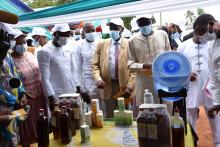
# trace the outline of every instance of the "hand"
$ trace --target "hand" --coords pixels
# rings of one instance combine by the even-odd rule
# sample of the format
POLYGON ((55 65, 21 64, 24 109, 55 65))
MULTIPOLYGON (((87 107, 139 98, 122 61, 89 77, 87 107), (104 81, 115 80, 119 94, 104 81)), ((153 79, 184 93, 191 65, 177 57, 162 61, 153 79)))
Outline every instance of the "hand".
POLYGON ((0 112, 0 116, 5 115, 11 115, 12 114, 10 109, 6 108, 3 108, 0 112))
POLYGON ((77 86, 76 89, 76 93, 80 93, 80 86, 77 86))
POLYGON ((28 100, 25 94, 24 95, 21 100, 21 106, 25 106, 28 102, 28 100))
POLYGON ((146 69, 151 70, 152 69, 152 65, 148 64, 143 64, 143 69, 146 69))
POLYGON ((124 92, 122 96, 125 98, 129 98, 132 92, 132 90, 131 89, 127 87, 124 92))
POLYGON ((216 105, 214 106, 209 110, 208 109, 208 114, 209 118, 214 119, 215 119, 217 113, 218 114, 220 110, 220 105, 216 105), (216 114, 215 115, 215 113, 216 113, 216 114))
POLYGON ((11 121, 12 119, 12 115, 3 115, 1 116, 0 117, 0 126, 7 127, 11 121))
POLYGON ((97 83, 97 87, 100 89, 104 89, 105 83, 103 80, 99 80, 97 83))
POLYGON ((88 104, 92 103, 91 102, 91 100, 87 92, 83 92, 85 93, 80 93, 83 100, 85 102, 88 104))
POLYGON ((197 74, 193 72, 191 75, 190 80, 191 81, 195 81, 197 78, 197 74))
POLYGON ((5 31, 1 29, 0 32, 0 48, 1 46, 0 55, 0 64, 3 64, 3 61, 6 56, 8 51, 10 47, 10 40, 11 36, 7 33, 9 32, 5 32, 5 31))

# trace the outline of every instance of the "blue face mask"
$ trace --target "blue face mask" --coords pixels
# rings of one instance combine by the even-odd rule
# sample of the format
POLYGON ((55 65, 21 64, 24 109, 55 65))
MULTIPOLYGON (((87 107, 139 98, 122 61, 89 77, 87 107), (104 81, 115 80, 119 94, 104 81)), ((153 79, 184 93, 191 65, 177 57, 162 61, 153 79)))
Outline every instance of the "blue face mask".
POLYGON ((148 25, 148 26, 139 27, 139 29, 141 33, 141 34, 146 36, 150 34, 152 31, 152 25, 148 25))
POLYGON ((17 45, 15 46, 15 50, 17 53, 22 54, 26 51, 27 47, 27 44, 23 44, 21 45, 17 45))
POLYGON ((79 40, 81 35, 76 35, 74 36, 76 41, 79 40))
POLYGON ((38 42, 35 38, 32 43, 33 46, 38 47, 40 45, 39 42, 39 40, 38 42))
POLYGON ((177 39, 181 37, 181 35, 177 32, 173 33, 172 32, 170 37, 174 39, 177 39))
POLYGON ((120 31, 110 31, 110 36, 114 41, 118 40, 121 36, 120 35, 120 31))
POLYGON ((88 41, 93 42, 95 40, 96 34, 95 32, 90 32, 92 33, 86 33, 85 36, 88 41))

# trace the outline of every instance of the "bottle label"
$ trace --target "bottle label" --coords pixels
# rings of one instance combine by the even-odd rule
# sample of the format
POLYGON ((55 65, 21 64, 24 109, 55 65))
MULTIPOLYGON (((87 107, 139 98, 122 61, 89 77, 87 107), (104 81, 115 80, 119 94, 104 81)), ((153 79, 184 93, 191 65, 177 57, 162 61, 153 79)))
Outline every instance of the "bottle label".
POLYGON ((138 133, 138 137, 145 138, 147 138, 146 129, 146 124, 144 123, 138 123, 137 125, 138 133))
POLYGON ((74 114, 74 118, 76 119, 80 119, 80 112, 79 108, 73 108, 74 114))
POLYGON ((158 139, 157 130, 157 125, 153 124, 147 124, 147 138, 150 139, 158 139))

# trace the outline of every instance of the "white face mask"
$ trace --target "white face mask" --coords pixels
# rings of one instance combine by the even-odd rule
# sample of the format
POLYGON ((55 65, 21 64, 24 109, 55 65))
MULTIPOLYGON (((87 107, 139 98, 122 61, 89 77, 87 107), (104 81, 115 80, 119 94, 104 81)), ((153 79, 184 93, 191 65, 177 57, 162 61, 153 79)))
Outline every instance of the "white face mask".
POLYGON ((61 46, 65 46, 67 44, 69 37, 58 37, 57 43, 61 46))
POLYGON ((16 43, 16 41, 15 40, 11 40, 10 43, 10 49, 13 49, 15 47, 16 43))
POLYGON ((27 44, 24 44, 20 45, 16 45, 15 47, 15 51, 20 54, 23 54, 27 49, 27 44))
POLYGON ((32 43, 33 46, 38 47, 40 45, 39 42, 39 40, 38 42, 35 38, 32 43))
POLYGON ((216 32, 210 33, 207 31, 203 36, 199 36, 200 39, 199 40, 200 43, 204 44, 208 42, 208 41, 212 41, 216 39, 216 33, 214 33, 216 32))
POLYGON ((86 33, 85 36, 88 41, 93 42, 94 41, 96 36, 94 35, 96 35, 95 32, 90 32, 92 33, 86 33))

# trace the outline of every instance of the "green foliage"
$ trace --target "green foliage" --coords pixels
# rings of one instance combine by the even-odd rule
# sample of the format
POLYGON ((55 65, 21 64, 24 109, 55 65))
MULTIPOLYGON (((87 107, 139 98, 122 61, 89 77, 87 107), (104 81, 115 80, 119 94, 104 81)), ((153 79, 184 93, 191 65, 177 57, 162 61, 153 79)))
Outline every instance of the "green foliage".
POLYGON ((128 28, 126 29, 131 30, 131 24, 130 26, 131 20, 135 17, 122 17, 122 19, 124 23, 125 28, 128 28))
POLYGON ((23 0, 23 2, 24 2, 29 6, 32 8, 40 8, 52 6, 57 6, 65 4, 76 1, 77 0, 23 0))
POLYGON ((197 10, 197 14, 198 16, 202 14, 205 14, 205 12, 203 8, 197 8, 196 12, 197 10))
POLYGON ((205 12, 203 8, 197 8, 196 11, 196 15, 194 11, 192 11, 188 10, 185 15, 186 19, 187 20, 186 25, 192 25, 194 22, 196 18, 197 17, 202 14, 205 14, 205 12))

